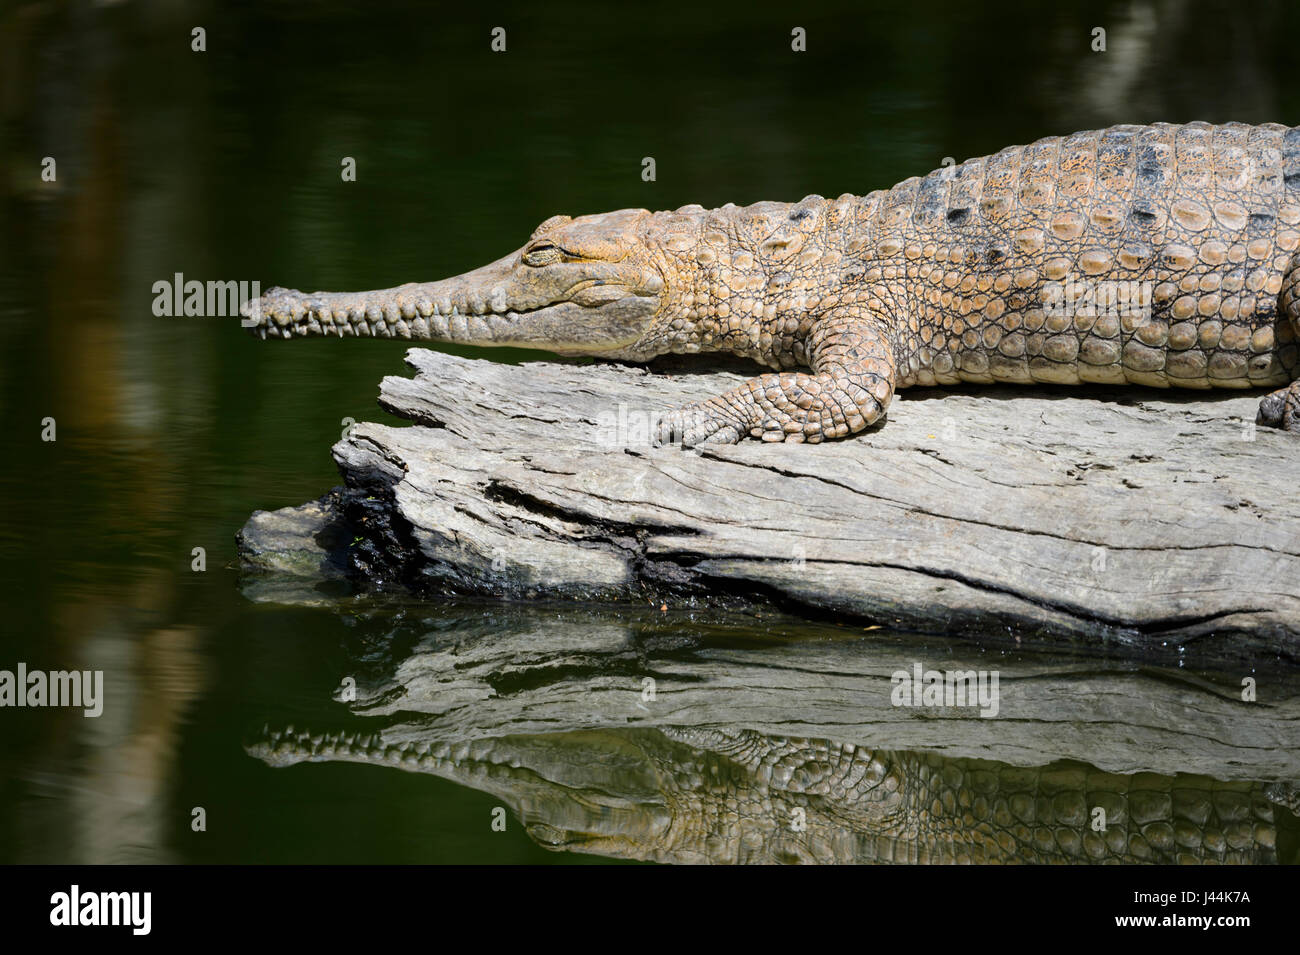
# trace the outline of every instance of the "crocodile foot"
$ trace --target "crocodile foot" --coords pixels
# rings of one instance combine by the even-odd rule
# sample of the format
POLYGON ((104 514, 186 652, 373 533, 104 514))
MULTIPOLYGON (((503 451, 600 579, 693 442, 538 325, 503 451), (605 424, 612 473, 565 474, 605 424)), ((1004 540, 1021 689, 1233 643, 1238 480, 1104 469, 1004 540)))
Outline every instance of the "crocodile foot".
POLYGON ((737 444, 749 433, 749 425, 734 410, 728 415, 714 399, 686 406, 663 416, 657 424, 656 435, 658 445, 679 444, 687 448, 702 444, 737 444))
POLYGON ((1300 379, 1283 388, 1269 394, 1260 401, 1257 417, 1257 424, 1275 427, 1294 433, 1300 433, 1300 379))

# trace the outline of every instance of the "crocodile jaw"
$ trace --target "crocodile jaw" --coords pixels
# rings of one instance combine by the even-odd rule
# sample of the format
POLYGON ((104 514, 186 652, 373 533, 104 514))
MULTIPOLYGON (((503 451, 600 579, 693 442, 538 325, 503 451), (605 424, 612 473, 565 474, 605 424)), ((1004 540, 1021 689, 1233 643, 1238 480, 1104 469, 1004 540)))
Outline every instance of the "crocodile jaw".
POLYGON ((454 304, 444 310, 435 304, 396 305, 401 289, 336 296, 273 288, 264 298, 247 306, 246 316, 259 319, 251 328, 262 339, 319 336, 392 338, 447 342, 479 346, 541 348, 561 354, 618 356, 629 350, 643 335, 659 304, 657 298, 631 295, 602 305, 586 306, 569 301, 533 309, 478 313, 463 311, 454 304))

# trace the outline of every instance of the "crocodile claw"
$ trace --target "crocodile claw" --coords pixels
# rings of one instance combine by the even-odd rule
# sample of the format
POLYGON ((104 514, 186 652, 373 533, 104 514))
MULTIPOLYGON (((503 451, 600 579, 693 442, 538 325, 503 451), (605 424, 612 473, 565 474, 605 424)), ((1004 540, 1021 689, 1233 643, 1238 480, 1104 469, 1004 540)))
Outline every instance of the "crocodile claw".
POLYGON ((717 414, 698 404, 671 412, 660 419, 656 429, 657 445, 679 444, 686 449, 703 444, 735 444, 740 442, 747 432, 738 422, 717 414))

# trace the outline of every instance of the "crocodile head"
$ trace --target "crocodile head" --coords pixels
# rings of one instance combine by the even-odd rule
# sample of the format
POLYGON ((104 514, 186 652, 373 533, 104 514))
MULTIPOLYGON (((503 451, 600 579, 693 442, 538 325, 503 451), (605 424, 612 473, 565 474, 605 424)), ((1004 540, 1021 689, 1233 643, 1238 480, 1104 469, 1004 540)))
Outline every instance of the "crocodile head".
POLYGON ((654 734, 586 730, 555 734, 519 735, 451 742, 435 739, 423 727, 400 723, 370 734, 263 728, 261 733, 245 741, 246 752, 271 766, 282 767, 304 762, 341 761, 380 765, 437 776, 495 795, 514 811, 529 836, 543 848, 619 857, 657 858, 673 838, 673 819, 679 794, 672 790, 673 779, 647 757, 646 747, 654 747, 654 734))
POLYGON ((647 210, 622 210, 576 218, 556 215, 541 224, 521 248, 482 268, 437 282, 409 284, 390 289, 355 293, 302 292, 277 288, 243 307, 247 322, 262 338, 319 335, 350 335, 447 341, 467 344, 542 348, 562 354, 641 358, 658 351, 645 341, 664 300, 664 266, 646 235, 654 218, 647 210))

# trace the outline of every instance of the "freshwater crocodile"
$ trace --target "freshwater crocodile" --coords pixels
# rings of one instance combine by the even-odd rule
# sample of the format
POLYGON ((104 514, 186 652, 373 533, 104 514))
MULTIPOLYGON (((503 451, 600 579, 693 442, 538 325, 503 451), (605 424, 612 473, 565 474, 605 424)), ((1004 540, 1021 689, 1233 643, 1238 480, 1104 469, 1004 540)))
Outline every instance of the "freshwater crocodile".
POLYGON ((730 352, 776 369, 723 394, 668 413, 658 425, 661 440, 736 442, 749 435, 768 441, 814 442, 856 433, 883 417, 896 388, 961 383, 1130 384, 1190 388, 1273 388, 1260 402, 1258 422, 1300 432, 1300 258, 1300 127, 1197 123, 1118 126, 1037 141, 905 180, 885 192, 706 209, 692 204, 668 213, 631 209, 575 218, 557 215, 540 224, 522 248, 484 267, 443 281, 349 294, 273 289, 244 308, 262 338, 335 334, 543 348, 557 353, 643 361, 668 353, 730 352))
POLYGON ((771 737, 746 729, 665 727, 572 730, 448 742, 418 723, 394 725, 372 734, 266 730, 246 748, 273 767, 308 761, 358 761, 443 777, 492 794, 512 808, 533 840, 548 848, 659 862, 993 863, 1268 863, 1297 861, 1296 790, 1286 785, 1217 780, 1201 775, 1110 774, 1071 761, 1024 768, 986 760, 876 749, 822 739, 771 737))

